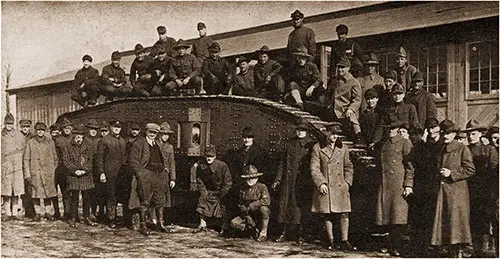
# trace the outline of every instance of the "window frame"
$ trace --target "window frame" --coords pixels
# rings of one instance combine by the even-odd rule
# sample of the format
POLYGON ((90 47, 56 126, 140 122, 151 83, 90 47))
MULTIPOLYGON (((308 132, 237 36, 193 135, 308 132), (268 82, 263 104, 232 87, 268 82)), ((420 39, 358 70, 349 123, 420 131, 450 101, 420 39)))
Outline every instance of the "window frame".
MULTIPOLYGON (((465 84, 464 91, 465 89, 464 97, 465 95, 465 100, 469 101, 470 100, 479 100, 490 99, 494 98, 498 99, 499 95, 500 89, 495 93, 481 94, 483 93, 477 94, 471 94, 470 89, 470 53, 469 49, 470 45, 475 44, 489 42, 497 43, 497 47, 498 45, 498 39, 488 39, 486 40, 481 40, 466 42, 465 45, 465 84)), ((490 79, 491 77, 491 72, 492 66, 488 65, 490 70, 490 79)), ((490 58, 490 63, 491 61, 491 56, 490 58)), ((481 68, 478 69, 481 70, 481 68)))

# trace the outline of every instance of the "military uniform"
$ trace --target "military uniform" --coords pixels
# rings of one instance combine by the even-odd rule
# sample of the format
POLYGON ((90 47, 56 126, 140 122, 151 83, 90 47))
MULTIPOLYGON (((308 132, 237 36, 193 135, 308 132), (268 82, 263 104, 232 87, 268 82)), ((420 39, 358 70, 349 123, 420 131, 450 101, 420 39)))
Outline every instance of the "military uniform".
POLYGON ((204 37, 200 37, 193 42, 192 51, 191 49, 191 54, 195 55, 198 59, 200 63, 201 65, 205 59, 209 57, 209 54, 208 47, 212 45, 214 41, 212 39, 210 36, 202 36, 204 37))
MULTIPOLYGON (((2 159, 1 181, 2 209, 6 212, 8 216, 21 216, 22 201, 21 201, 20 196, 25 193, 24 180, 24 176, 22 166, 22 158, 24 146, 24 140, 22 134, 15 129, 8 131, 4 128, 2 131, 1 143, 2 159), (12 211, 10 207, 12 201, 12 211)), ((14 120, 12 116, 12 124, 14 120)))
POLYGON ((138 58, 135 58, 131 66, 130 71, 130 82, 133 88, 133 91, 142 96, 149 96, 151 89, 153 86, 152 78, 153 71, 152 67, 153 63, 153 59, 149 56, 145 56, 143 60, 139 60, 138 58))
POLYGON ((102 76, 101 93, 107 97, 126 96, 130 93, 132 89, 130 85, 127 85, 126 77, 125 72, 121 67, 115 67, 112 63, 102 68, 102 76), (119 87, 115 87, 112 83, 119 84, 124 84, 119 87), (110 81, 111 77, 114 81, 110 81))
POLYGON ((95 105, 100 94, 100 80, 99 73, 96 68, 91 67, 83 68, 77 71, 75 78, 73 82, 73 89, 71 98, 76 102, 84 107, 87 100, 89 105, 95 105), (87 96, 83 97, 84 91, 87 96))
MULTIPOLYGON (((298 90, 302 98, 305 98, 305 94, 307 89, 311 86, 315 86, 316 89, 320 89, 319 87, 323 85, 320 72, 315 64, 309 61, 303 66, 299 66, 298 64, 294 64, 294 65, 290 72, 290 85, 289 90, 298 90)), ((314 93, 312 99, 316 99, 314 93)))
MULTIPOLYGON (((162 60, 158 58, 154 59, 151 65, 151 69, 153 72, 153 80, 154 84, 158 86, 160 88, 166 85, 166 83, 170 81, 169 74, 170 67, 173 59, 167 56, 162 60)), ((156 93, 153 89, 152 92, 155 95, 160 95, 161 91, 156 93)))
POLYGON ((254 69, 250 66, 247 71, 244 73, 240 72, 239 74, 234 75, 231 89, 232 93, 232 95, 257 97, 259 95, 257 91, 256 90, 254 80, 254 69))
POLYGON ((152 46, 149 56, 154 59, 158 54, 160 50, 161 49, 165 50, 168 57, 173 57, 177 54, 174 48, 176 46, 176 42, 174 38, 168 37, 167 37, 165 41, 159 40, 152 46))
POLYGON ((416 92, 412 91, 408 92, 407 96, 405 98, 407 102, 415 106, 418 117, 419 125, 424 127, 426 119, 433 118, 437 118, 437 109, 435 105, 434 98, 432 94, 422 89, 416 92))
POLYGON ((358 81, 348 72, 343 76, 337 76, 332 80, 328 86, 326 95, 328 99, 327 104, 333 107, 333 112, 336 120, 345 121, 343 124, 345 130, 348 129, 346 125, 351 123, 359 126, 359 110, 361 103, 362 94, 361 87, 358 81), (345 113, 348 109, 355 113, 355 117, 347 118, 345 113))
POLYGON ((390 123, 395 121, 399 121, 403 122, 410 127, 417 128, 421 128, 418 120, 418 116, 415 108, 412 104, 404 103, 403 101, 399 103, 392 103, 392 105, 384 110, 383 111, 379 123, 376 127, 375 133, 373 139, 374 143, 381 141, 384 137, 384 131, 388 128, 386 128, 390 123))
POLYGON ((196 211, 206 217, 215 217, 220 218, 224 216, 226 204, 225 203, 225 197, 232 185, 232 181, 231 174, 227 165, 227 164, 219 160, 215 160, 212 164, 207 164, 205 159, 203 159, 194 164, 191 170, 196 170, 196 180, 200 194, 196 211))
POLYGON ((254 81, 255 87, 258 93, 265 98, 276 101, 279 101, 283 95, 285 91, 285 82, 281 76, 282 68, 281 64, 274 60, 269 59, 265 64, 258 62, 254 67, 254 81), (265 80, 268 76, 272 79, 268 82, 265 80))
POLYGON ((208 94, 227 94, 229 90, 229 87, 227 83, 231 81, 232 77, 232 67, 226 59, 221 57, 213 58, 207 57, 203 62, 202 69, 202 73, 204 77, 205 89, 208 94))
POLYGON ((169 77, 173 80, 166 84, 167 89, 171 91, 179 87, 175 81, 176 79, 183 80, 188 77, 190 78, 189 82, 187 87, 191 89, 195 89, 198 93, 201 85, 200 70, 201 66, 197 58, 193 54, 186 53, 183 57, 178 55, 173 58, 169 72, 169 77))
POLYGON ((316 54, 316 47, 315 34, 313 30, 309 28, 304 26, 299 27, 294 29, 288 36, 287 49, 291 56, 299 47, 304 46, 307 48, 309 54, 315 56, 316 54))
POLYGON ((333 42, 331 48, 330 68, 334 68, 339 61, 340 61, 343 56, 347 56, 351 64, 351 72, 356 78, 362 74, 363 70, 364 57, 361 48, 358 43, 349 38, 342 42, 339 40, 333 42))

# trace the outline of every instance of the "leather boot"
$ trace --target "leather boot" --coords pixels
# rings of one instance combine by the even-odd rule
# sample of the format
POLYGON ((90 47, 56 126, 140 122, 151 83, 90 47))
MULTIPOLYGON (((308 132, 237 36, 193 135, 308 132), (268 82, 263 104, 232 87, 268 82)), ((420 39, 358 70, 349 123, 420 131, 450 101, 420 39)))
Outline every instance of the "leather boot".
POLYGON ((302 224, 298 225, 297 239, 296 242, 298 244, 303 244, 305 240, 304 239, 304 229, 302 224))
POLYGON ((275 242, 282 242, 286 240, 287 224, 284 224, 283 230, 279 237, 275 239, 275 242))
POLYGON ((145 209, 141 209, 140 212, 140 227, 139 232, 144 235, 146 236, 150 234, 150 233, 147 227, 146 222, 146 216, 147 210, 145 209))
POLYGON ((164 220, 163 215, 164 217, 163 208, 156 208, 156 212, 158 221, 157 226, 157 230, 164 233, 168 232, 168 230, 165 226, 164 224, 164 220))
POLYGON ((263 242, 267 240, 267 231, 269 223, 269 218, 265 219, 263 219, 262 223, 262 227, 260 231, 259 235, 257 239, 258 242, 263 242))

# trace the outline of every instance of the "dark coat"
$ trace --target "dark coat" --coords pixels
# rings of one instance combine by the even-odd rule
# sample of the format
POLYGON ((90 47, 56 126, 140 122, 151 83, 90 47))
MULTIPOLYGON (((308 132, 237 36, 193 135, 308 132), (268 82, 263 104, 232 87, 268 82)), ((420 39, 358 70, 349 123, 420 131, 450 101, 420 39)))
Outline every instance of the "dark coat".
POLYGON ((120 67, 116 67, 112 64, 110 64, 103 67, 102 72, 102 76, 101 74, 103 84, 111 85, 114 83, 124 83, 126 82, 126 78, 125 71, 120 67), (116 81, 112 82, 108 79, 112 78, 116 81))
POLYGON ((164 79, 164 83, 170 81, 170 78, 168 78, 169 72, 172 61, 172 58, 171 58, 167 56, 163 61, 157 58, 153 60, 152 64, 151 65, 151 69, 154 73, 154 77, 156 78, 156 82, 163 74, 166 78, 164 79), (156 72, 159 71, 159 73, 156 72))
POLYGON ((212 164, 208 165, 205 159, 203 159, 194 164, 191 170, 196 170, 196 180, 200 194, 196 211, 201 214, 207 217, 222 217, 224 213, 225 207, 223 203, 225 197, 231 187, 232 183, 231 175, 227 164, 219 160, 215 160, 212 164))
POLYGON ((75 73, 75 78, 73 82, 73 86, 76 88, 80 88, 80 86, 84 83, 87 85, 97 85, 100 83, 100 79, 98 70, 92 67, 88 67, 90 68, 82 68, 75 73))
POLYGON ((417 92, 408 92, 405 98, 407 102, 414 105, 416 109, 418 117, 419 125, 423 128, 427 119, 432 118, 437 118, 437 109, 435 103, 434 98, 432 94, 424 90, 421 90, 417 92))
POLYGON ((73 140, 68 144, 63 147, 62 154, 63 158, 62 161, 67 173, 68 187, 69 190, 78 190, 82 191, 92 189, 96 185, 94 185, 92 172, 94 160, 95 153, 95 149, 88 140, 84 138, 83 142, 79 145, 73 140), (78 170, 82 170, 86 172, 83 176, 78 176, 74 173, 78 170))
POLYGON ((379 171, 381 175, 379 178, 379 187, 377 196, 376 225, 407 224, 408 212, 408 204, 406 200, 402 195, 405 187, 413 187, 414 171, 414 167, 412 163, 412 145, 410 141, 398 136, 387 139, 381 147, 379 161, 379 171))
POLYGON ((376 143, 380 141, 384 138, 384 134, 387 129, 387 127, 391 122, 398 121, 404 122, 411 127, 417 128, 421 128, 418 120, 418 116, 415 107, 411 104, 401 102, 397 104, 393 102, 391 106, 388 107, 383 110, 380 118, 379 123, 376 128, 373 141, 376 143))
POLYGON ((176 56, 173 58, 169 72, 169 77, 172 79, 184 79, 187 77, 193 78, 200 75, 201 65, 197 58, 191 54, 187 53, 183 56, 176 56))
POLYGON ((226 94, 229 90, 226 85, 227 83, 231 81, 232 75, 232 67, 226 59, 221 57, 215 59, 211 58, 206 58, 203 62, 202 69, 202 73, 206 83, 207 83, 208 87, 217 88, 222 92, 220 93, 226 94))
POLYGON ((270 85, 273 81, 273 78, 276 83, 276 78, 281 76, 282 69, 282 65, 278 62, 274 60, 269 59, 264 65, 259 62, 254 66, 254 80, 255 86, 258 92, 262 93, 262 91, 268 91, 272 90, 268 84, 266 84, 266 80, 267 76, 271 77, 270 85))
POLYGON ((232 95, 243 96, 248 96, 257 97, 258 93, 255 87, 254 80, 254 69, 253 67, 249 67, 246 73, 242 74, 240 71, 240 73, 233 76, 231 86, 231 91, 232 95))
MULTIPOLYGON (((438 156, 438 160, 439 168, 446 168, 451 170, 451 176, 446 178, 438 177, 434 184, 436 195, 436 207, 433 226, 431 244, 434 245, 447 245, 465 243, 463 244, 471 243, 469 191, 467 181, 468 178, 474 175, 475 169, 471 152, 466 146, 461 144, 455 140, 450 143, 444 145, 438 156)), ((434 173, 439 174, 439 171, 434 173)))
POLYGON ((397 67, 392 68, 397 72, 398 77, 397 75, 396 81, 404 87, 404 89, 408 90, 411 85, 412 80, 412 76, 418 71, 418 69, 412 65, 408 64, 401 68, 397 67))
POLYGON ((300 88, 305 92, 309 87, 313 85, 316 87, 322 86, 323 84, 322 77, 315 63, 307 62, 304 66, 300 66, 296 64, 294 64, 290 71, 288 81, 297 83, 300 88))
POLYGON ((342 56, 346 56, 349 58, 351 65, 351 70, 353 73, 362 72, 363 70, 364 59, 364 55, 362 50, 358 43, 348 38, 344 43, 338 40, 333 42, 331 47, 330 70, 334 71, 337 63, 341 60, 342 56))
POLYGON ((131 66, 129 79, 131 84, 135 86, 136 80, 137 78, 143 75, 148 74, 152 74, 153 72, 152 66, 153 64, 153 60, 154 59, 149 56, 145 56, 143 60, 139 61, 136 57, 134 60, 131 66))
POLYGON ((475 174, 468 179, 468 183, 470 192, 471 200, 476 199, 489 200, 489 194, 492 190, 491 189, 492 184, 498 176, 494 176, 498 174, 498 153, 496 150, 496 148, 490 145, 484 145, 480 142, 475 144, 471 144, 467 147, 470 149, 472 155, 475 168, 476 169, 475 174))
POLYGON ((313 30, 307 27, 303 26, 294 29, 288 36, 287 48, 289 55, 293 55, 294 51, 295 53, 299 47, 304 46, 307 48, 309 55, 316 56, 316 47, 315 34, 313 30))
POLYGON ((23 158, 25 178, 31 178, 33 192, 32 193, 32 198, 43 199, 49 198, 57 196, 57 190, 55 184, 55 170, 58 165, 58 158, 56 153, 54 141, 45 135, 43 138, 35 137, 29 140, 28 141, 25 147, 23 158))
POLYGON ((365 110, 360 113, 360 118, 359 120, 361 129, 361 133, 366 143, 373 143, 373 139, 375 132, 376 126, 379 122, 380 112, 380 110, 377 105, 374 109, 370 110, 365 109, 365 110))
POLYGON ((192 47, 191 54, 195 55, 201 63, 206 59, 209 55, 208 47, 213 44, 213 39, 209 36, 202 36, 204 37, 197 38, 193 43, 192 47))
POLYGON ((261 180, 264 184, 269 185, 273 183, 274 178, 274 174, 268 170, 269 166, 268 153, 262 148, 258 144, 254 143, 248 150, 245 146, 243 146, 236 150, 232 150, 226 155, 224 160, 228 163, 232 176, 233 182, 238 186, 244 181, 240 178, 243 171, 246 166, 251 165, 255 166, 259 172, 263 173, 264 175, 260 177, 261 180))
POLYGON ((351 205, 349 189, 353 182, 353 165, 350 160, 348 148, 344 145, 341 147, 332 148, 329 144, 324 146, 318 143, 313 146, 311 157, 311 163, 310 165, 312 178, 315 188, 313 195, 311 211, 315 213, 342 213, 351 211, 351 205), (325 196, 320 193, 320 186, 324 184, 328 187, 328 192, 325 196))
POLYGON ((291 139, 286 143, 285 152, 285 158, 279 165, 275 182, 279 183, 280 190, 279 205, 278 222, 288 224, 300 224, 302 210, 308 210, 311 202, 314 186, 311 177, 310 169, 311 153, 312 148, 316 141, 308 136, 302 139, 295 137, 291 139))
POLYGON ((152 46, 149 56, 153 58, 157 56, 160 49, 164 49, 166 52, 167 56, 172 57, 176 56, 178 52, 174 49, 173 49, 176 45, 177 43, 174 38, 168 37, 167 37, 165 41, 159 40, 152 46))
POLYGON ((119 135, 115 136, 111 133, 99 141, 97 147, 96 163, 97 177, 104 173, 107 179, 107 181, 114 183, 121 167, 126 164, 125 157, 126 159, 126 144, 124 139, 119 135))

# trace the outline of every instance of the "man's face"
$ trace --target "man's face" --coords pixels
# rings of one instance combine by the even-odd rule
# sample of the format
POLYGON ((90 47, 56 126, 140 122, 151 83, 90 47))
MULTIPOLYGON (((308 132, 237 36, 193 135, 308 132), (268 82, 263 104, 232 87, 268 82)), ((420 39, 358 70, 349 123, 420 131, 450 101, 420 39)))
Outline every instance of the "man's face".
POLYGON ((248 185, 249 186, 253 186, 258 182, 258 178, 248 178, 246 181, 246 182, 248 185))
POLYGON ((115 59, 111 61, 113 62, 112 63, 114 67, 119 67, 120 65, 120 59, 115 59))
POLYGON ((157 34, 159 35, 159 39, 162 41, 166 41, 167 37, 167 33, 163 33, 165 34, 157 34))
POLYGON ((110 129, 113 133, 115 135, 119 135, 122 128, 121 127, 111 126, 110 129))
POLYGON ((24 135, 25 134, 29 133, 30 129, 30 127, 28 126, 23 126, 21 127, 21 131, 24 135))
POLYGON ((401 68, 405 66, 407 59, 408 58, 404 57, 399 56, 396 58, 396 62, 397 66, 401 68))
POLYGON ((384 83, 387 89, 391 89, 394 85, 397 82, 394 79, 390 78, 385 78, 384 81, 384 83))
POLYGON ((456 133, 457 132, 449 132, 451 133, 447 133, 443 134, 443 139, 444 143, 450 143, 455 139, 456 133))
POLYGON ((202 37, 206 35, 207 33, 207 29, 206 28, 202 28, 198 30, 199 36, 202 37))
POLYGON ((144 59, 146 55, 146 54, 145 52, 141 52, 137 54, 136 55, 137 59, 140 61, 144 60, 144 59))
POLYGON ((63 128, 63 131, 64 135, 70 135, 72 131, 72 126, 67 126, 63 128))
POLYGON ((377 66, 375 65, 369 65, 368 68, 368 73, 371 75, 373 75, 377 73, 377 66))
POLYGON ((300 27, 303 23, 303 18, 299 18, 301 19, 293 19, 292 21, 293 27, 298 28, 296 27, 300 27))
POLYGON ((206 158, 207 165, 208 164, 210 165, 211 164, 215 161, 216 157, 217 156, 208 156, 208 155, 204 158, 206 158))
POLYGON ((337 73, 337 75, 341 76, 345 76, 349 70, 349 67, 346 67, 337 65, 336 67, 337 73))
POLYGON ((36 131, 36 135, 39 137, 43 137, 45 134, 45 130, 41 129, 37 130, 36 131))
POLYGON ((178 47, 178 51, 180 56, 184 56, 186 54, 187 50, 187 48, 183 47, 179 48, 178 47))
POLYGON ((58 130, 53 130, 51 131, 50 132, 51 136, 54 137, 60 135, 60 131, 58 130))
POLYGON ((297 129, 296 132, 296 134, 298 138, 302 138, 306 137, 307 133, 307 131, 302 129, 297 129))
POLYGON ((327 139, 330 144, 332 144, 336 142, 339 136, 338 134, 329 132, 327 134, 327 139))
POLYGON ((106 129, 107 130, 101 130, 100 132, 102 137, 104 137, 108 135, 110 131, 106 129))
POLYGON ((389 137, 396 137, 399 133, 399 128, 395 127, 397 128, 391 128, 389 131, 389 137))
POLYGON ((163 142, 167 142, 170 136, 170 135, 165 133, 161 133, 160 138, 163 142))
POLYGON ((133 137, 137 137, 139 135, 140 131, 141 130, 133 129, 131 131, 131 136, 133 137))
POLYGON ((339 41, 344 42, 345 42, 347 38, 347 34, 345 33, 337 33, 337 34, 339 41))
POLYGON ((266 64, 268 62, 269 58, 268 54, 262 53, 264 54, 259 54, 259 62, 262 64, 266 64))
POLYGON ((456 137, 457 142, 461 143, 462 144, 467 145, 467 138, 460 137, 456 137))
POLYGON ((89 134, 92 138, 93 137, 97 136, 97 132, 98 133, 96 129, 90 128, 89 130, 89 134))
POLYGON ((254 139, 253 137, 243 137, 243 140, 244 146, 249 147, 253 145, 254 139))
POLYGON ((499 133, 493 133, 491 136, 491 141, 495 147, 496 146, 498 149, 499 145, 499 133))
POLYGON ((367 106, 370 110, 371 109, 375 108, 378 102, 379 98, 378 97, 374 97, 366 100, 367 106))
POLYGON ((296 59, 299 66, 304 66, 307 62, 307 57, 301 56, 297 56, 297 58, 296 59))
POLYGON ((12 123, 9 123, 5 124, 5 127, 7 131, 11 131, 13 129, 14 125, 12 123))
POLYGON ((79 144, 81 144, 83 142, 84 136, 81 134, 78 134, 74 135, 74 141, 79 144))
POLYGON ((219 57, 220 53, 219 51, 210 51, 209 54, 210 58, 215 59, 218 57, 219 57))
POLYGON ((401 128, 398 130, 399 136, 400 134, 403 138, 408 139, 409 139, 409 134, 407 129, 405 128, 401 128))
POLYGON ((158 59, 161 61, 165 60, 166 56, 166 53, 160 53, 162 54, 158 54, 158 59))
POLYGON ((85 68, 89 68, 91 66, 91 62, 89 60, 85 60, 84 62, 83 60, 83 67, 85 68))
POLYGON ((415 81, 413 84, 413 91, 417 91, 423 88, 424 82, 422 81, 415 81))
POLYGON ((405 96, 405 93, 394 93, 393 95, 392 93, 392 98, 395 103, 401 103, 403 100, 405 96))
POLYGON ((438 126, 434 126, 436 127, 428 128, 428 130, 429 136, 433 139, 438 139, 438 138, 440 135, 440 127, 438 126))
POLYGON ((477 130, 473 130, 473 131, 468 132, 468 140, 470 144, 475 144, 479 142, 482 136, 482 134, 481 132, 477 130))
POLYGON ((244 73, 247 72, 248 68, 249 67, 248 62, 244 61, 246 62, 242 62, 239 64, 240 72, 244 73))
POLYGON ((152 140, 154 140, 156 137, 158 133, 154 131, 148 130, 146 133, 146 137, 147 137, 152 140))

